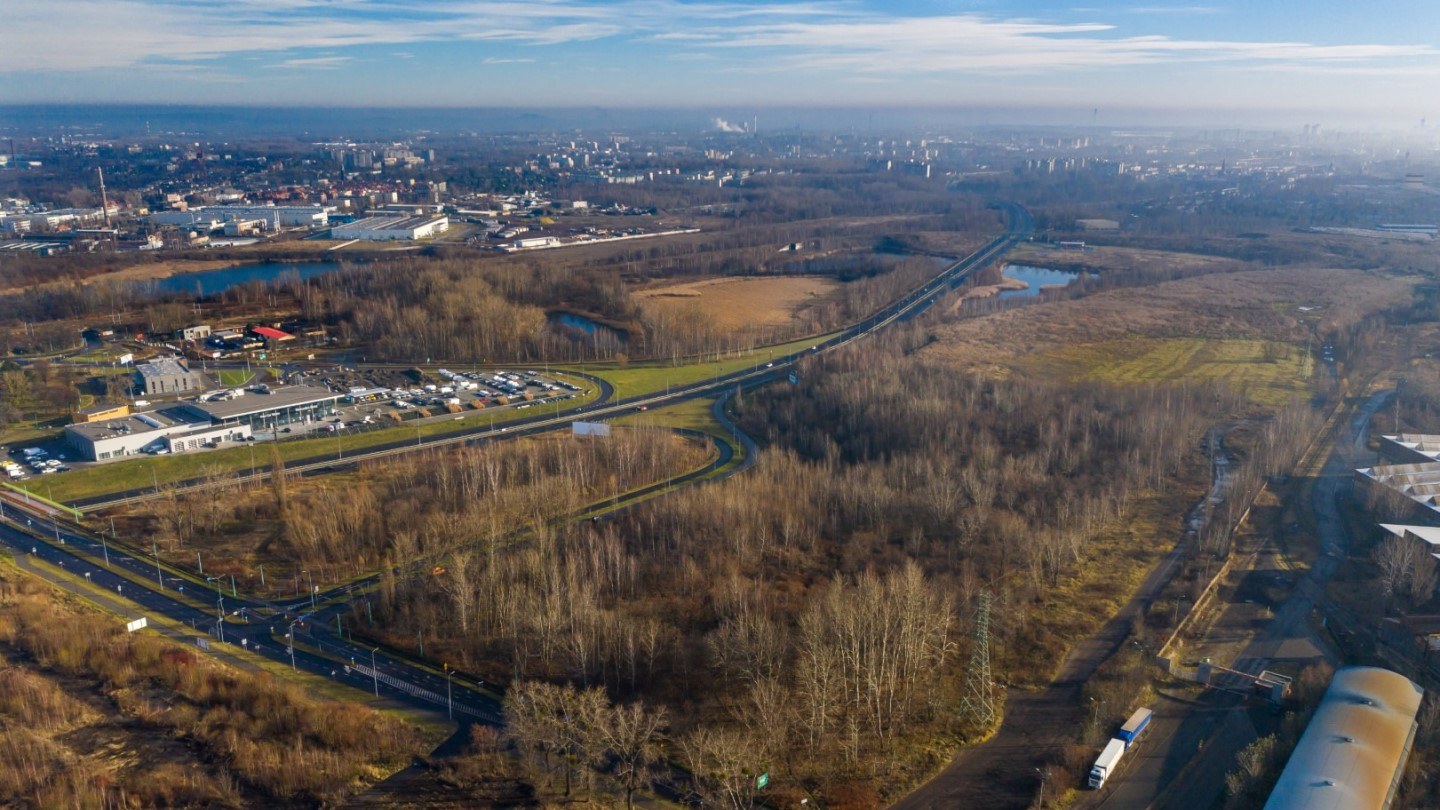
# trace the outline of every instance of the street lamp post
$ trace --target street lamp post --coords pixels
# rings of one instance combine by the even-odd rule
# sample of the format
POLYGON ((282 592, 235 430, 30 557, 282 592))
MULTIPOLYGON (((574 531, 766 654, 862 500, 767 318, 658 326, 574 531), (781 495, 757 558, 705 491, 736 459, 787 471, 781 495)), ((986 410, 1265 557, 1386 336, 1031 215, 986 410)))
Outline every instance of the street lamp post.
POLYGON ((372 680, 374 689, 374 693, 377 698, 379 697, 378 686, 378 670, 375 655, 379 648, 378 647, 371 649, 372 663, 372 680))
POLYGON ((295 642, 294 633, 294 626, 300 620, 296 619, 291 621, 286 634, 288 645, 287 643, 288 650, 292 664, 292 672, 296 669, 294 646, 295 642))
POLYGON ((447 679, 447 713, 449 718, 453 720, 453 701, 451 681, 453 673, 448 667, 448 663, 444 663, 444 668, 447 679))
POLYGON ((309 588, 312 605, 312 609, 316 608, 315 590, 311 576, 309 571, 306 569, 301 571, 307 577, 307 587, 309 588))
POLYGON ((154 537, 152 534, 152 555, 155 562, 157 574, 157 580, 162 591, 164 588, 163 576, 158 556, 158 547, 154 537))

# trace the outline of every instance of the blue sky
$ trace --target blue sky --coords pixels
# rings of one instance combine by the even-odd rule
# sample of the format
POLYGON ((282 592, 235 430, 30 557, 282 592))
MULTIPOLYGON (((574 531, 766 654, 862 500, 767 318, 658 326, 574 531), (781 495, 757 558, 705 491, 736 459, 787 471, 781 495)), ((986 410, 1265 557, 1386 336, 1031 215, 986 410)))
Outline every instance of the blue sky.
POLYGON ((363 106, 573 106, 652 107, 897 106, 1246 111, 1396 123, 1426 116, 1440 86, 1440 6, 1435 0, 1224 0, 1045 3, 1021 0, 953 0, 719 2, 715 0, 23 0, 8 7, 0 36, 0 102, 134 102, 363 106))

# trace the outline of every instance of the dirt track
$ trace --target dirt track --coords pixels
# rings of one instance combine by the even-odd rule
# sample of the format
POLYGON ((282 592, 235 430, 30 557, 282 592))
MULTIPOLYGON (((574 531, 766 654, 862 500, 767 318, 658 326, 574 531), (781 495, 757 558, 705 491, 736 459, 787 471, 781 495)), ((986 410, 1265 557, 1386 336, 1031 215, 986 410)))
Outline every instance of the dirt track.
POLYGON ((962 807, 995 810, 1028 808, 1040 787, 1038 769, 1059 760, 1062 746, 1075 739, 1075 729, 1085 722, 1085 707, 1081 705, 1081 687, 1125 639, 1134 616, 1159 593, 1179 565, 1182 555, 1178 546, 1153 569, 1133 598, 1097 632, 1076 645, 1067 656, 1055 680, 1039 692, 1010 691, 1006 699, 1004 720, 998 733, 983 745, 962 751, 940 774, 892 806, 897 810, 955 810, 962 807))

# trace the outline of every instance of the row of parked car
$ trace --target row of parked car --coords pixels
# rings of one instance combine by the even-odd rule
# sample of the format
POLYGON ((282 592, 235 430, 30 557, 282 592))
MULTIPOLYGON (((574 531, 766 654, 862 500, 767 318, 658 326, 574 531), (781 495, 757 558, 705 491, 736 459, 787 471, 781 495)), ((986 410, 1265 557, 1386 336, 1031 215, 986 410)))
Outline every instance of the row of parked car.
POLYGON ((6 460, 2 465, 6 475, 13 480, 26 480, 31 474, 38 475, 53 474, 70 470, 69 466, 64 463, 63 455, 60 459, 51 458, 48 452, 41 448, 33 448, 13 449, 12 454, 21 456, 23 463, 6 460), (27 466, 30 472, 26 472, 27 466))

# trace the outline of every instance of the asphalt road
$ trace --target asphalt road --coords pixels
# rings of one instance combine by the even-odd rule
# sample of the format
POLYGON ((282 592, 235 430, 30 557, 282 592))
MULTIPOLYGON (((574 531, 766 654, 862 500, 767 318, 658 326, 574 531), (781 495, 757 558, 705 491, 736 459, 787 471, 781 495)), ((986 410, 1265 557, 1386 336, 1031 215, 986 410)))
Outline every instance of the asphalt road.
MULTIPOLYGON (((500 725, 502 717, 496 693, 470 678, 447 676, 398 652, 356 642, 330 627, 332 618, 349 610, 348 600, 355 598, 364 585, 355 582, 327 593, 289 603, 275 603, 239 595, 219 583, 187 582, 158 570, 142 551, 117 548, 36 513, 22 513, 12 505, 0 505, 0 543, 10 548, 23 565, 56 581, 64 578, 43 569, 50 564, 132 605, 134 615, 165 617, 211 635, 212 652, 223 641, 293 667, 336 680, 424 710, 445 709, 464 728, 473 722, 500 725), (304 608, 322 602, 322 609, 304 608)), ((731 474, 753 463, 758 447, 723 414, 723 398, 735 390, 771 383, 800 358, 858 341, 894 323, 911 320, 927 310, 940 292, 957 287, 971 271, 1001 256, 1033 229, 1028 213, 1017 205, 1004 204, 1011 227, 972 255, 952 265, 923 286, 834 337, 759 368, 739 372, 679 390, 586 407, 552 417, 540 417, 499 430, 464 431, 426 444, 505 439, 558 429, 578 414, 592 420, 632 412, 641 406, 656 407, 702 397, 720 397, 715 414, 746 450, 745 460, 731 474)), ((719 440, 724 461, 656 486, 663 488, 703 480, 730 459, 731 445, 719 440)), ((408 441, 404 446, 350 457, 345 462, 415 449, 408 441)), ((328 458, 315 468, 336 465, 328 458)))
MULTIPOLYGON (((345 667, 344 660, 350 657, 362 658, 368 666, 371 648, 336 640, 324 631, 315 634, 313 622, 295 626, 300 644, 291 653, 284 640, 290 621, 283 613, 264 617, 268 607, 244 598, 232 598, 216 592, 197 593, 197 586, 190 585, 188 594, 213 607, 202 607, 181 596, 184 592, 173 581, 167 591, 139 585, 116 571, 126 554, 112 551, 109 566, 103 563, 103 549, 90 540, 60 528, 59 539, 34 537, 13 525, 14 511, 9 509, 8 521, 0 522, 0 542, 11 548, 18 561, 34 571, 36 562, 47 563, 129 602, 131 616, 164 617, 208 634, 214 646, 224 642, 294 667, 373 691, 377 679, 345 667), (100 552, 99 562, 90 556, 100 552)), ((379 676, 393 679, 393 683, 379 682, 378 694, 428 711, 446 703, 418 695, 412 687, 439 688, 439 695, 446 695, 444 678, 438 678, 380 653, 375 659, 379 676)), ((500 723, 499 701, 462 684, 454 699, 456 713, 487 723, 500 723)), ((55 529, 36 520, 41 531, 55 529)))
MULTIPOLYGON (((1372 395, 1350 418, 1338 434, 1310 496, 1322 553, 1312 568, 1292 583, 1294 574, 1281 566, 1274 550, 1259 553, 1227 603, 1207 631, 1205 640, 1188 652, 1190 657, 1212 657, 1216 662, 1253 675, 1279 662, 1300 666, 1323 659, 1337 665, 1338 657, 1316 635, 1308 619, 1322 598, 1325 585, 1345 555, 1349 540, 1335 501, 1353 481, 1353 470, 1374 462, 1365 444, 1370 418, 1386 404, 1391 391, 1372 395), (1279 588, 1293 584, 1281 597, 1274 595, 1279 588)), ((1156 703, 1156 717, 1134 760, 1128 761, 1102 793, 1081 806, 1123 810, 1150 806, 1167 810, 1209 810, 1221 800, 1225 775, 1233 769, 1237 752, 1270 729, 1276 719, 1269 708, 1229 691, 1210 690, 1191 702, 1169 695, 1156 703)), ((1243 687, 1241 679, 1230 677, 1229 685, 1243 687)))
MULTIPOLYGON (((565 428, 576 418, 599 420, 626 414, 643 407, 654 408, 698 398, 718 395, 741 385, 764 383, 805 357, 853 343, 895 323, 907 322, 926 312, 941 293, 958 288, 972 271, 996 259, 1022 240, 1034 229, 1029 213, 1017 204, 1001 203, 1009 223, 1006 231, 972 254, 952 264, 927 283, 838 334, 811 347, 773 360, 755 368, 736 372, 665 393, 639 395, 612 402, 613 388, 597 378, 591 378, 601 385, 601 401, 569 410, 512 422, 501 428, 474 427, 430 437, 417 442, 401 439, 341 458, 326 456, 287 463, 287 471, 303 473, 320 472, 361 461, 479 439, 505 439, 565 428)), ((85 512, 155 496, 153 488, 142 488, 77 501, 73 505, 85 512)), ((178 490, 202 484, 201 479, 177 483, 178 490)), ((241 477, 245 480, 268 478, 267 470, 241 477)))

